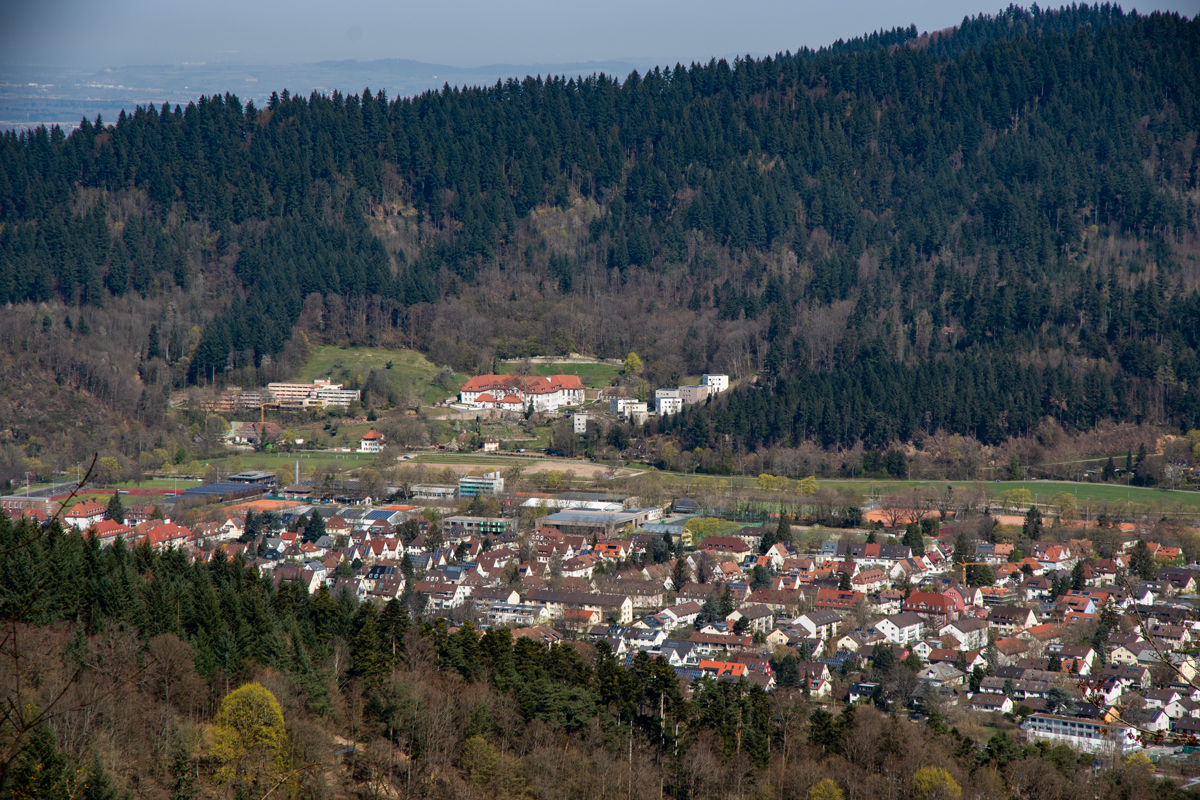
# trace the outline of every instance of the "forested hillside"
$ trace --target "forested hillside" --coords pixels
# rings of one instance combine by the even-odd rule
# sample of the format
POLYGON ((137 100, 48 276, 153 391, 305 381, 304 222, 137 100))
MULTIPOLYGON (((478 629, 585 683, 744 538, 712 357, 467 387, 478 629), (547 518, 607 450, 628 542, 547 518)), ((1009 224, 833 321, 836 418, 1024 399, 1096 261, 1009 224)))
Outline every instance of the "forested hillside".
MULTIPOLYGON (((328 342, 403 343, 459 370, 487 369, 495 357, 580 350, 611 358, 637 350, 655 384, 713 370, 758 384, 677 420, 687 446, 704 446, 727 432, 741 445, 886 443, 941 429, 992 442, 1028 432, 1048 415, 1077 430, 1108 419, 1192 427, 1200 416, 1200 308, 1197 233, 1200 23, 1172 15, 1136 16, 1111 6, 1047 11, 1014 9, 929 36, 900 28, 814 52, 697 65, 614 77, 536 78, 393 100, 380 93, 298 97, 281 90, 263 110, 227 94, 180 107, 141 108, 114 121, 87 121, 71 135, 45 130, 0 141, 0 296, 12 303, 75 307, 77 317, 139 308, 140 333, 122 339, 136 385, 162 388, 205 381, 250 383, 268 373, 298 326, 328 342)), ((31 313, 28 339, 43 334, 31 313)))

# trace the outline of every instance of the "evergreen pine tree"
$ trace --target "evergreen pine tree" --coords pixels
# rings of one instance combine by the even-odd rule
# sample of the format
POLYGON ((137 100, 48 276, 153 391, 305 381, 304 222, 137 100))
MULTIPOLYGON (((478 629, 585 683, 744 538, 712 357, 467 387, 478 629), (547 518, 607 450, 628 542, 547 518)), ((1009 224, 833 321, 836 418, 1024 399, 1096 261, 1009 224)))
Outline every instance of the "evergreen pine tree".
POLYGON ((321 514, 314 510, 304 528, 303 538, 305 542, 314 543, 324 536, 326 532, 323 518, 321 514))
POLYGON ((244 520, 243 529, 243 533, 239 539, 240 542, 245 543, 256 541, 261 534, 261 517, 255 514, 253 509, 248 509, 244 520))
POLYGON ((1043 531, 1041 511, 1035 505, 1031 505, 1025 516, 1023 524, 1023 536, 1035 541, 1039 539, 1043 531))
POLYGON ((119 491, 115 491, 107 505, 105 515, 106 519, 122 524, 125 522, 125 513, 123 505, 121 501, 119 491))
POLYGON ((1115 477, 1115 465, 1112 456, 1110 455, 1107 460, 1107 461, 1102 470, 1102 479, 1106 482, 1113 480, 1115 477))

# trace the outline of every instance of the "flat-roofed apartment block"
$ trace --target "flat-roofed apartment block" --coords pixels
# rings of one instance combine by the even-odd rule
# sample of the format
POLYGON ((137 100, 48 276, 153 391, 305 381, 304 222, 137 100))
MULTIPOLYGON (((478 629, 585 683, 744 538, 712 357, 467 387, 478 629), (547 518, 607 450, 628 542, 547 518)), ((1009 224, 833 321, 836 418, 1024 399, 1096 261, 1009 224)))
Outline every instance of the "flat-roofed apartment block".
POLYGON ((319 405, 328 408, 346 408, 353 402, 357 401, 362 397, 359 389, 345 389, 342 384, 334 384, 328 379, 318 379, 311 383, 291 383, 281 382, 268 384, 267 388, 276 401, 283 407, 300 408, 307 408, 319 405))
POLYGON ((622 595, 548 590, 536 590, 529 593, 524 599, 527 604, 533 603, 545 605, 552 619, 561 619, 566 611, 574 609, 589 611, 597 611, 606 619, 612 618, 617 624, 629 624, 633 618, 633 605, 630 598, 622 595))
POLYGON ((1120 755, 1128 751, 1141 749, 1136 729, 1102 719, 1090 719, 1035 712, 1021 726, 1028 738, 1044 740, 1055 744, 1062 743, 1084 752, 1120 755))
POLYGON ((504 480, 499 471, 493 471, 480 476, 465 475, 460 477, 458 483, 458 492, 460 497, 472 497, 484 495, 497 496, 504 492, 504 480))
POLYGON ((511 528, 515 530, 519 521, 515 519, 484 517, 462 516, 451 516, 443 519, 443 531, 447 531, 456 526, 461 526, 464 533, 471 536, 494 535, 502 535, 511 528))

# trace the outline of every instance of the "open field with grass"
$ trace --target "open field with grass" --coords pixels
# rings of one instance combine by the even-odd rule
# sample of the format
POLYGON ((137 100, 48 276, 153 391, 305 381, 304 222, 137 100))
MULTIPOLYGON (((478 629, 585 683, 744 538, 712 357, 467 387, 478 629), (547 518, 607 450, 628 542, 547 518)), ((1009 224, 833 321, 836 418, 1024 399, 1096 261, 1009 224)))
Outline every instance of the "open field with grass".
POLYGON ((298 459, 302 473, 315 469, 333 469, 345 471, 374 465, 378 456, 372 454, 316 452, 300 452, 291 454, 268 454, 260 453, 231 455, 227 457, 201 462, 202 465, 212 464, 219 468, 222 476, 238 472, 252 470, 277 471, 282 468, 292 469, 298 459))
POLYGON ((155 479, 144 479, 140 481, 128 481, 110 485, 112 487, 124 491, 138 489, 173 489, 177 487, 182 490, 192 486, 199 485, 203 481, 183 478, 177 480, 169 478, 159 478, 155 479))
MULTIPOLYGON (((1063 492, 1075 496, 1077 506, 1081 508, 1086 504, 1101 505, 1129 502, 1147 505, 1159 504, 1167 509, 1179 505, 1200 510, 1200 492, 1186 491, 1165 491, 1157 488, 1127 487, 1123 485, 1048 481, 992 481, 979 484, 989 496, 995 497, 1006 491, 1027 489, 1038 504, 1049 504, 1055 495, 1063 492)), ((859 480, 820 480, 820 485, 829 488, 849 489, 876 496, 930 487, 943 491, 947 484, 953 486, 955 491, 972 490, 976 483, 960 481, 881 481, 859 480)))
MULTIPOLYGON (((519 465, 525 474, 536 474, 556 470, 573 472, 576 478, 597 478, 611 468, 606 465, 582 460, 549 458, 534 456, 507 456, 477 453, 453 453, 445 454, 423 453, 400 464, 422 464, 432 467, 448 468, 461 473, 484 469, 506 469, 519 465)), ((632 471, 625 469, 618 474, 630 475, 632 471)))
MULTIPOLYGON (((1200 492, 1163 490, 1158 488, 1133 487, 1112 483, 1107 484, 1060 481, 983 481, 979 482, 957 481, 842 479, 818 479, 819 488, 855 492, 869 499, 931 487, 942 493, 949 484, 957 492, 973 491, 978 484, 989 497, 995 498, 1007 491, 1027 489, 1037 504, 1050 504, 1055 494, 1066 493, 1075 496, 1078 509, 1132 504, 1169 511, 1178 510, 1189 515, 1200 513, 1200 492)), ((665 481, 673 485, 686 484, 698 480, 719 480, 729 482, 735 487, 757 489, 756 478, 748 476, 709 476, 678 473, 660 473, 665 481)), ((795 487, 798 492, 798 481, 794 481, 795 487)))
MULTIPOLYGON (((535 364, 531 365, 534 374, 545 376, 559 374, 578 375, 587 389, 600 389, 609 386, 612 380, 620 374, 621 367, 608 364, 535 364)), ((516 373, 518 365, 506 364, 501 367, 511 373, 516 373)))
POLYGON ((334 381, 361 386, 372 370, 383 374, 386 379, 395 386, 406 380, 411 381, 415 393, 423 402, 432 403, 453 395, 469 376, 456 374, 446 383, 454 388, 449 391, 433 382, 441 369, 422 354, 411 350, 391 350, 382 348, 319 346, 314 348, 311 357, 292 379, 299 381, 309 381, 319 378, 328 378, 334 381))

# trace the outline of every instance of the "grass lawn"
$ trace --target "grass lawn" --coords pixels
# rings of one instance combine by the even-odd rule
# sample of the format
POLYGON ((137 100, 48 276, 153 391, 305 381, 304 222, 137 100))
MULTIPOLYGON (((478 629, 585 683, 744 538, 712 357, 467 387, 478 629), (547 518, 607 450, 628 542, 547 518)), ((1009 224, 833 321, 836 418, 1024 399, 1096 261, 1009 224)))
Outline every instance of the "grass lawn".
POLYGON ((414 458, 402 463, 410 463, 414 462, 430 464, 495 464, 499 466, 509 466, 520 463, 528 463, 530 459, 523 456, 513 456, 507 457, 500 455, 481 453, 460 453, 443 454, 425 453, 418 455, 414 458))
MULTIPOLYGON (((1041 481, 994 481, 981 483, 987 493, 993 497, 1010 490, 1027 489, 1038 503, 1049 503, 1054 495, 1063 492, 1074 495, 1080 508, 1086 504, 1114 505, 1127 502, 1151 506, 1158 505, 1166 509, 1179 506, 1191 511, 1200 509, 1200 492, 1186 491, 1165 491, 1154 488, 1128 487, 1123 485, 1041 481)), ((973 488, 974 482, 954 481, 881 481, 859 480, 819 480, 820 485, 829 488, 848 489, 875 496, 931 486, 942 490, 948 482, 958 491, 973 488)))
POLYGON ((199 485, 203 481, 187 479, 181 479, 177 480, 166 478, 168 479, 144 479, 139 482, 129 481, 113 485, 120 490, 129 490, 141 488, 173 489, 177 487, 182 490, 192 486, 199 485))
MULTIPOLYGON (((612 380, 620 374, 621 367, 608 364, 532 364, 532 368, 535 374, 545 376, 559 374, 578 375, 587 389, 600 389, 609 386, 612 380)), ((518 365, 510 364, 504 366, 511 372, 515 372, 518 365)))
MULTIPOLYGON (((433 403, 453 394, 432 382, 441 369, 417 351, 361 347, 317 346, 305 364, 292 379, 299 381, 310 381, 317 378, 329 378, 336 382, 361 384, 372 370, 383 373, 394 385, 406 379, 412 381, 416 392, 423 402, 433 403)), ((470 376, 455 374, 452 386, 459 387, 470 376)))
POLYGON ((298 459, 302 471, 307 472, 313 468, 328 469, 350 470, 373 465, 377 457, 373 454, 313 452, 301 452, 292 454, 267 454, 259 453, 234 455, 201 463, 217 465, 223 475, 236 471, 261 470, 274 472, 282 468, 292 469, 298 459))
MULTIPOLYGON (((1117 506, 1130 503, 1150 508, 1160 508, 1165 511, 1177 510, 1189 514, 1200 512, 1200 491, 1166 491, 1155 488, 1127 487, 1123 485, 1111 484, 1044 481, 981 481, 980 484, 991 498, 1013 489, 1027 489, 1038 504, 1049 504, 1054 495, 1064 492, 1075 496, 1077 507, 1117 506)), ((972 489, 976 482, 958 481, 919 481, 850 479, 817 479, 821 488, 856 492, 866 497, 875 497, 929 487, 943 491, 947 484, 954 486, 956 492, 972 489)), ((732 481, 735 486, 756 487, 755 478, 738 476, 710 476, 674 473, 662 473, 664 480, 673 484, 685 484, 698 480, 732 481)))
MULTIPOLYGON (((78 504, 90 500, 95 500, 106 507, 111 500, 112 494, 88 493, 83 493, 75 496, 66 506, 68 510, 78 504)), ((127 504, 131 502, 123 497, 123 503, 127 504)))

